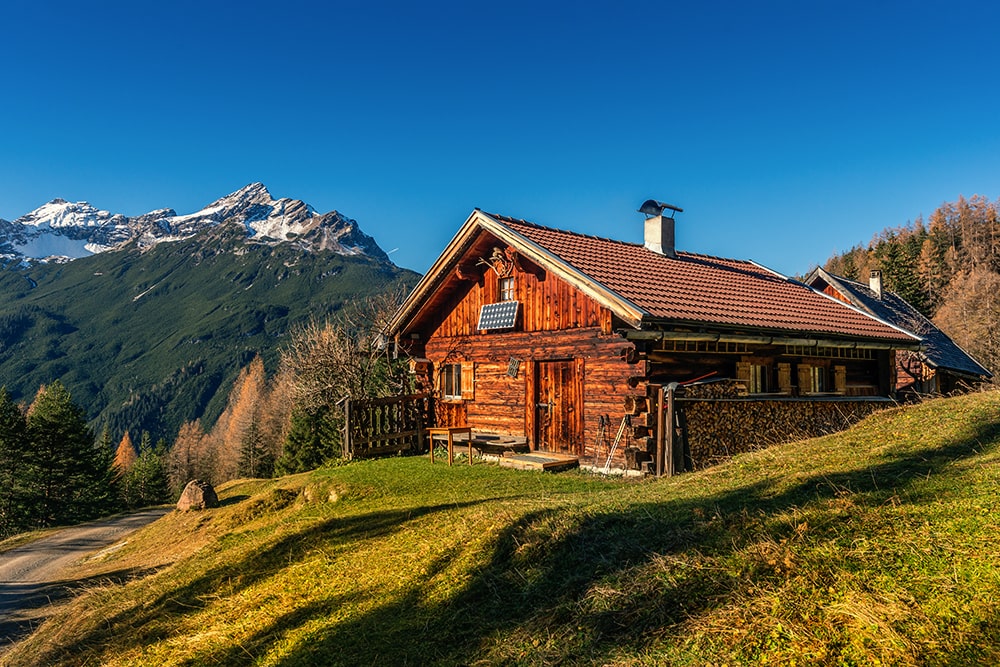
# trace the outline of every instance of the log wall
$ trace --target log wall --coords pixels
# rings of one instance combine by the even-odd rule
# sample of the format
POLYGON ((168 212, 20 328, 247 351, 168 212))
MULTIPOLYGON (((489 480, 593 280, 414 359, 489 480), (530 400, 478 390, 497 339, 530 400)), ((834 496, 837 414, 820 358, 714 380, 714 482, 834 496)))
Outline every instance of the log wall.
MULTIPOLYGON (((427 342, 424 352, 434 364, 474 361, 475 395, 474 400, 449 402, 439 400, 436 415, 442 424, 468 424, 474 428, 500 434, 526 437, 534 449, 535 407, 533 401, 534 363, 546 360, 577 359, 577 372, 582 391, 582 463, 592 463, 607 455, 607 446, 597 442, 602 416, 617 427, 624 415, 623 399, 628 395, 643 396, 644 386, 630 387, 629 380, 641 372, 642 366, 623 362, 621 350, 633 347, 630 342, 615 334, 607 335, 597 326, 553 332, 500 332, 452 338, 437 337, 427 342), (507 374, 512 357, 519 362, 516 378, 507 374)), ((619 466, 624 465, 624 454, 620 448, 617 459, 619 466)))

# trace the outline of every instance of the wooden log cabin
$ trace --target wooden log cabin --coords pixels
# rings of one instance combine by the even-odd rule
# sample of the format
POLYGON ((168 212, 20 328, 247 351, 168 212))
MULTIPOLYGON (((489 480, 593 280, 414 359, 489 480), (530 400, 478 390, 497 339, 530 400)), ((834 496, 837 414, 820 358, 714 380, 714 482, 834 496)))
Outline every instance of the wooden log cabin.
POLYGON ((906 399, 913 396, 944 395, 971 389, 992 378, 993 374, 910 304, 899 295, 883 288, 881 270, 871 270, 868 285, 828 272, 821 268, 816 268, 804 279, 808 285, 908 331, 921 338, 923 345, 920 351, 901 351, 896 356, 896 385, 897 397, 906 399))
MULTIPOLYGON (((663 212, 669 208, 650 200, 656 211, 645 220, 643 245, 551 228, 475 209, 395 315, 388 330, 402 353, 408 355, 419 384, 436 395, 436 425, 468 426, 477 431, 526 439, 531 449, 577 455, 583 463, 604 465, 616 435, 623 430, 630 441, 615 451, 613 467, 637 467, 648 456, 657 431, 655 416, 637 414, 625 428, 628 413, 641 413, 659 385, 729 379, 742 389, 736 399, 832 399, 868 401, 893 395, 893 354, 898 350, 919 350, 920 338, 860 310, 752 262, 674 251, 674 219, 663 212), (640 453, 628 459, 626 449, 640 453)), ((688 467, 705 464, 712 456, 688 462, 688 467)))

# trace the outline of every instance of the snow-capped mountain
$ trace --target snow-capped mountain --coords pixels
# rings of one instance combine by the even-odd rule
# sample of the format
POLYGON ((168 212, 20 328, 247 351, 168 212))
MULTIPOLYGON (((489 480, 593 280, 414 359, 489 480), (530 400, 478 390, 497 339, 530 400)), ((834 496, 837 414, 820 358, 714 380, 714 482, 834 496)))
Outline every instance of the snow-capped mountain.
POLYGON ((179 215, 172 209, 159 209, 133 218, 98 209, 86 202, 72 203, 58 198, 11 222, 0 220, 0 257, 24 260, 70 260, 109 250, 133 241, 141 247, 188 238, 208 229, 224 225, 240 224, 245 230, 247 243, 294 243, 306 251, 327 250, 346 255, 365 255, 388 263, 388 257, 371 237, 362 232, 355 221, 345 217, 336 211, 320 214, 302 201, 285 198, 275 200, 263 184, 253 183, 191 214, 179 215))

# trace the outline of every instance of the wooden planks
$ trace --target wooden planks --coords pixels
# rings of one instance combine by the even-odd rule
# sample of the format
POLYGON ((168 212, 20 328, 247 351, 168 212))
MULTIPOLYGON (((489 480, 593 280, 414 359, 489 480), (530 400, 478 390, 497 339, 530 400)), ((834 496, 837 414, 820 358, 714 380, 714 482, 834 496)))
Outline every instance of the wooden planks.
POLYGON ((522 470, 555 471, 567 469, 579 466, 579 457, 565 454, 545 452, 532 452, 524 454, 505 455, 498 463, 502 467, 522 470))

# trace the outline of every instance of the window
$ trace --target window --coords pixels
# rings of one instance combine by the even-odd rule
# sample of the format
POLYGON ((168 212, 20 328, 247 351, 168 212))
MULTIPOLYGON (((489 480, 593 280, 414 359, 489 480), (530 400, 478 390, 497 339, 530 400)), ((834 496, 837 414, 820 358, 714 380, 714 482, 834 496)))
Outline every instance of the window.
POLYGON ((438 376, 438 389, 440 397, 444 400, 474 400, 475 396, 474 380, 475 376, 475 364, 471 360, 459 363, 447 363, 439 365, 438 376))
POLYGON ((809 369, 809 375, 810 384, 809 393, 820 393, 826 391, 825 372, 825 368, 818 366, 811 366, 809 369))
POLYGON ((462 399, 462 364, 457 363, 451 364, 443 364, 440 368, 440 386, 442 399, 462 399))
POLYGON ((515 285, 513 276, 499 279, 499 298, 500 302, 515 301, 515 285))
POLYGON ((737 378, 743 383, 746 389, 749 394, 761 394, 771 391, 771 367, 766 363, 762 363, 762 360, 751 360, 745 358, 743 361, 737 362, 736 367, 737 378))
POLYGON ((749 373, 748 392, 752 394, 767 393, 770 389, 768 366, 757 364, 751 364, 749 368, 749 373))

